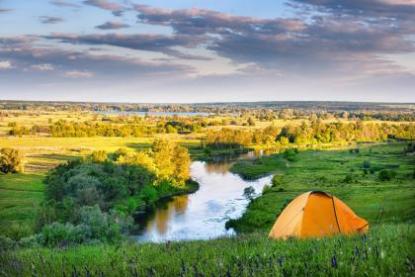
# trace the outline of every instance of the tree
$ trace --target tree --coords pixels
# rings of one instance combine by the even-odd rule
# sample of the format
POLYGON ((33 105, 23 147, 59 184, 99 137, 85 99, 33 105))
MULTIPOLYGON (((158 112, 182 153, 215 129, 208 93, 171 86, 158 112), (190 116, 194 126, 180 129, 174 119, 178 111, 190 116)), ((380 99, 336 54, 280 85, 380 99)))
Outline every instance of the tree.
POLYGON ((153 143, 152 148, 154 160, 157 170, 158 177, 161 179, 169 179, 173 176, 175 168, 174 169, 174 164, 172 159, 174 155, 175 145, 174 143, 168 140, 164 139, 156 139, 153 143))
POLYGON ((173 162, 175 166, 174 174, 174 178, 181 183, 183 183, 189 179, 190 177, 190 167, 191 161, 190 156, 187 149, 181 146, 177 145, 174 150, 175 154, 173 158, 173 162))
POLYGON ((24 168, 24 164, 23 157, 22 153, 19 150, 11 148, 4 148, 0 150, 0 171, 4 173, 12 173, 23 172, 24 168))
POLYGON ((117 159, 116 161, 118 164, 122 164, 135 165, 141 166, 150 171, 150 172, 157 173, 156 165, 155 165, 154 161, 150 155, 144 152, 139 152, 135 153, 128 153, 124 155, 120 155, 117 159))

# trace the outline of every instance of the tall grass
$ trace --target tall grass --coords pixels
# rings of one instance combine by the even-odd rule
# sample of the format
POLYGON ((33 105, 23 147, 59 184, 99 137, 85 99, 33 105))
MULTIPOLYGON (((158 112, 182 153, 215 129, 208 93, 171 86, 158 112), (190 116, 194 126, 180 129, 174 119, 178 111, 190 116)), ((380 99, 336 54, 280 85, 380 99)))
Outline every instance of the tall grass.
POLYGON ((230 238, 225 238, 209 241, 175 242, 160 244, 137 244, 81 246, 67 249, 32 249, 1 253, 0 264, 2 276, 328 276, 412 276, 415 271, 415 226, 407 224, 377 226, 371 229, 368 235, 347 237, 339 236, 322 239, 275 241, 267 239, 265 233, 260 233, 230 238))

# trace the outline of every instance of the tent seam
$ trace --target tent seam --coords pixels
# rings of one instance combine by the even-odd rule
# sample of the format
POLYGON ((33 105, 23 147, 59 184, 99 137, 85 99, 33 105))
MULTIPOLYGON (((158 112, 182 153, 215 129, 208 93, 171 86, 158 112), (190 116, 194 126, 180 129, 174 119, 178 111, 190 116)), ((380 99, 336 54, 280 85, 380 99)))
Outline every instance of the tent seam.
POLYGON ((335 205, 334 198, 335 197, 331 196, 333 207, 336 221, 339 233, 341 233, 340 225, 339 224, 338 220, 337 213, 335 205))

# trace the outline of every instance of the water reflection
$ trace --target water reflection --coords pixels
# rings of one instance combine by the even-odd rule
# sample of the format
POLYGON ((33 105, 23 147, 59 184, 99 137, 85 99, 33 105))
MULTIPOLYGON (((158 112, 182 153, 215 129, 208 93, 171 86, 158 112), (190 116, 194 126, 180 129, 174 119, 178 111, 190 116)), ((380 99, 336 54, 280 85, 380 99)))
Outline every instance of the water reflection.
POLYGON ((230 235, 234 234, 234 230, 226 230, 225 223, 231 218, 235 218, 240 217, 245 209, 248 202, 243 196, 243 189, 251 185, 254 188, 256 193, 260 193, 265 185, 270 183, 271 176, 265 177, 255 181, 244 181, 239 176, 229 172, 231 164, 226 162, 215 164, 197 161, 192 163, 191 168, 191 174, 193 179, 199 182, 200 186, 199 190, 193 194, 184 196, 178 196, 171 199, 158 207, 153 215, 147 219, 142 231, 136 238, 140 241, 147 241, 160 242, 170 240, 181 240, 208 239, 226 235, 230 235))

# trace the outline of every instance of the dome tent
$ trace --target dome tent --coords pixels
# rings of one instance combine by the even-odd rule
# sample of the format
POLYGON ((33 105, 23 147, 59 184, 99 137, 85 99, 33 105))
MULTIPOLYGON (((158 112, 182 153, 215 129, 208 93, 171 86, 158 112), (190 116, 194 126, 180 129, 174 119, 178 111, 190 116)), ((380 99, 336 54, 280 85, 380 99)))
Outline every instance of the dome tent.
POLYGON ((289 237, 298 237, 302 238, 313 237, 320 237, 338 234, 342 234, 365 233, 368 229, 368 222, 355 214, 347 205, 337 198, 327 193, 319 191, 311 191, 300 195, 290 202, 277 219, 269 234, 269 238, 281 239, 285 239, 289 237))

